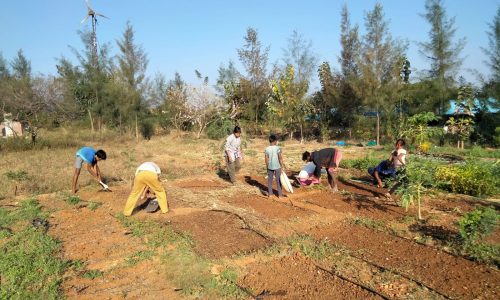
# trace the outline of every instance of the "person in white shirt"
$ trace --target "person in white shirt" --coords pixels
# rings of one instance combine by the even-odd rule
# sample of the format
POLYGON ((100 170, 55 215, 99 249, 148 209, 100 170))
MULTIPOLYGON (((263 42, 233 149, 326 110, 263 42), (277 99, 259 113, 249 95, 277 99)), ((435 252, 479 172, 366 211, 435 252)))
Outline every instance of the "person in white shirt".
POLYGON ((224 151, 224 155, 230 180, 234 184, 236 181, 236 173, 238 173, 241 167, 241 160, 243 160, 243 156, 241 150, 241 142, 240 138, 241 134, 241 128, 237 125, 232 132, 234 133, 227 137, 225 146, 224 151))
POLYGON ((368 170, 369 174, 375 178, 377 182, 377 187, 383 187, 382 179, 389 177, 395 177, 397 169, 406 164, 405 157, 406 159, 407 151, 403 148, 405 145, 405 141, 402 139, 398 139, 395 145, 395 150, 391 152, 391 157, 387 160, 382 161, 379 165, 374 168, 369 168, 368 170))
POLYGON ((130 216, 134 209, 138 200, 141 196, 144 197, 148 192, 152 192, 155 194, 157 201, 162 213, 167 213, 169 209, 166 197, 166 192, 159 179, 161 171, 158 165, 152 162, 145 162, 138 167, 135 173, 135 177, 133 187, 125 205, 123 213, 126 216, 130 216))

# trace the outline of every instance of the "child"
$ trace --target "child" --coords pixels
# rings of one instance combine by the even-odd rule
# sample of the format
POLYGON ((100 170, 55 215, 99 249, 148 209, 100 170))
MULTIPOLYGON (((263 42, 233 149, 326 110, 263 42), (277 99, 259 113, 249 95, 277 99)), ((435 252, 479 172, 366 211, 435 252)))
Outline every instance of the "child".
POLYGON ((90 147, 81 147, 76 153, 75 165, 75 169, 72 181, 72 192, 75 193, 77 192, 77 184, 81 169, 84 163, 85 163, 88 171, 95 179, 98 182, 106 189, 107 185, 102 182, 101 174, 100 170, 98 166, 98 162, 102 160, 106 160, 107 156, 105 150, 97 150, 97 151, 90 147))
POLYGON ((319 180, 318 179, 314 177, 314 172, 316 168, 315 164, 312 161, 307 163, 299 173, 297 177, 296 177, 300 185, 305 186, 317 184, 319 184, 319 180))
POLYGON ((405 159, 407 152, 403 147, 405 146, 405 141, 402 139, 398 139, 395 145, 395 150, 391 152, 391 155, 388 160, 382 161, 379 165, 374 168, 369 168, 368 170, 369 174, 373 176, 376 180, 379 188, 383 187, 382 179, 390 177, 395 177, 397 169, 405 164, 405 159))
POLYGON ((284 166, 281 148, 277 146, 277 138, 273 133, 269 138, 270 145, 265 150, 265 160, 268 177, 268 198, 273 194, 272 186, 273 178, 273 174, 276 178, 278 194, 278 197, 283 197, 281 188, 280 179, 281 171, 284 166))

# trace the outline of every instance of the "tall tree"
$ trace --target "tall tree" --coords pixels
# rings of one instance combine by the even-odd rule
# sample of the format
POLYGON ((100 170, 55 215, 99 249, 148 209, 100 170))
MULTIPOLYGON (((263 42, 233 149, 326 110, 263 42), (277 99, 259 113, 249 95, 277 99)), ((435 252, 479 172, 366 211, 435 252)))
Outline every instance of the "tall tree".
POLYGON ((488 48, 481 48, 487 57, 487 61, 485 62, 491 70, 491 74, 490 79, 485 85, 487 95, 496 99, 496 106, 498 106, 500 102, 500 6, 498 6, 496 14, 493 20, 489 25, 489 31, 487 31, 488 39, 488 48))
POLYGON ((269 86, 267 82, 267 67, 269 47, 263 49, 256 30, 248 27, 246 35, 244 38, 245 44, 243 47, 237 50, 240 61, 246 70, 247 76, 240 81, 240 87, 243 89, 242 94, 249 100, 247 112, 248 117, 254 120, 258 124, 261 113, 269 91, 269 86))
POLYGON ((455 83, 455 77, 462 63, 460 55, 465 45, 465 38, 461 38, 455 43, 454 38, 456 32, 455 21, 454 17, 448 19, 446 11, 442 0, 426 0, 425 7, 425 13, 421 16, 430 23, 431 27, 428 34, 430 41, 419 43, 421 51, 431 64, 429 72, 429 77, 433 80, 435 92, 438 96, 436 103, 437 110, 441 115, 446 110, 445 103, 446 98, 450 96, 449 94, 451 89, 455 83))
POLYGON ((401 81, 400 75, 401 59, 404 55, 406 44, 398 40, 394 41, 391 36, 388 30, 388 24, 384 17, 383 8, 381 4, 377 3, 372 10, 366 14, 365 19, 366 34, 363 40, 363 49, 359 63, 360 69, 360 77, 356 84, 356 92, 362 98, 365 105, 376 112, 377 120, 377 144, 379 144, 380 138, 380 121, 382 112, 386 121, 384 123, 387 129, 391 123, 387 122, 394 111, 394 98, 398 98, 393 93, 398 90, 398 85, 401 81))
POLYGON ((316 69, 318 60, 316 56, 312 51, 312 41, 306 41, 303 36, 294 30, 288 40, 288 44, 286 49, 284 49, 284 61, 286 66, 292 66, 295 71, 295 75, 294 77, 296 82, 302 84, 306 88, 308 87, 311 79, 316 69))
POLYGON ((126 122, 127 116, 129 122, 137 119, 137 115, 141 113, 141 111, 145 111, 144 94, 146 85, 144 84, 145 78, 145 73, 148 63, 148 59, 142 47, 135 42, 135 32, 130 22, 127 22, 125 29, 122 36, 121 40, 117 40, 117 44, 121 52, 117 55, 118 65, 118 74, 119 82, 116 84, 121 84, 125 89, 120 91, 121 97, 119 113, 120 123, 123 118, 126 122))

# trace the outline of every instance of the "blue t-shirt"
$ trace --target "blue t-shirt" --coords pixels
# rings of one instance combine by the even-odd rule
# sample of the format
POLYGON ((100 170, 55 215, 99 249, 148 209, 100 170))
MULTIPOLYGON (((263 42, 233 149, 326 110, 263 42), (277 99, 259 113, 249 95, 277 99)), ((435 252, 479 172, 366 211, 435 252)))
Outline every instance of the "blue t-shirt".
POLYGON ((281 168, 281 166, 279 160, 278 154, 281 153, 281 148, 275 145, 270 145, 272 146, 268 146, 265 150, 265 154, 268 158, 268 169, 271 170, 276 170, 281 168))
POLYGON ((77 151, 76 154, 78 156, 82 158, 85 162, 89 164, 93 164, 96 162, 95 157, 95 155, 97 151, 90 147, 83 147, 77 151))

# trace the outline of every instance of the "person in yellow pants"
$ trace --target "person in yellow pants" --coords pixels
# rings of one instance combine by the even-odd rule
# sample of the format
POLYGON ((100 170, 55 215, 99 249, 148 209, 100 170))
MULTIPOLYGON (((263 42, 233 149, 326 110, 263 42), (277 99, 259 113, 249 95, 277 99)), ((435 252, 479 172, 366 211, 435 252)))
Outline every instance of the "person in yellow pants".
POLYGON ((145 162, 138 167, 136 171, 135 176, 133 187, 131 192, 126 203, 123 213, 126 216, 130 216, 134 209, 139 198, 144 194, 147 189, 155 194, 160 208, 163 214, 168 212, 168 207, 165 190, 162 185, 159 179, 161 172, 160 168, 155 163, 151 162, 145 162))

